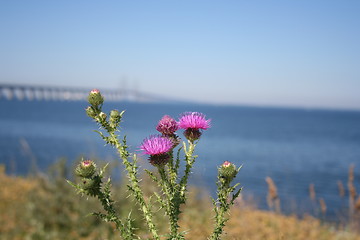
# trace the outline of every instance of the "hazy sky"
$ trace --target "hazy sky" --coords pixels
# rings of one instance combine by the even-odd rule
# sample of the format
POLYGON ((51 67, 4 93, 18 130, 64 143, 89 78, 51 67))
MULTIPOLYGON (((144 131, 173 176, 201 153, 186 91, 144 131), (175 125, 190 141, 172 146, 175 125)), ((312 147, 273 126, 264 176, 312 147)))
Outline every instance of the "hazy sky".
POLYGON ((136 87, 141 91, 203 102, 233 104, 344 108, 360 109, 360 1, 303 0, 267 1, 250 1, 173 0, 159 1, 155 0, 121 1, 51 1, 5 0, 0 2, 0 82, 105 88, 136 87))

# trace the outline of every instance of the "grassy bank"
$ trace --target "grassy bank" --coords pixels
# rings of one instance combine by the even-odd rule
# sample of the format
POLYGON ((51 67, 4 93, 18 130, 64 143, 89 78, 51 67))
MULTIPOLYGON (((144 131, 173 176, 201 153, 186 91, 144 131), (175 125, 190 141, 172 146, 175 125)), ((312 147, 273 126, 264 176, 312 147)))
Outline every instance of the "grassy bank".
MULTIPOLYGON (((86 216, 91 211, 102 211, 96 200, 91 198, 87 199, 76 194, 73 189, 64 181, 69 175, 64 162, 60 161, 52 167, 47 175, 41 175, 25 177, 17 177, 6 175, 3 167, 0 168, 0 239, 12 240, 19 239, 49 240, 108 239, 120 239, 111 225, 103 223, 93 216, 86 216)), ((272 212, 258 210, 241 201, 233 207, 224 239, 307 239, 326 240, 337 239, 360 240, 360 235, 351 230, 345 225, 336 227, 309 216, 302 219, 292 216, 286 216, 272 212)), ((189 231, 187 239, 205 239, 210 233, 213 225, 210 199, 198 189, 192 188, 190 198, 187 207, 181 217, 180 226, 183 231, 189 231)), ((133 215, 137 220, 136 224, 140 236, 143 228, 141 222, 141 215, 133 205, 132 199, 127 197, 126 187, 120 183, 113 185, 118 214, 125 214, 132 208, 133 215)), ((157 220, 159 225, 165 230, 168 226, 166 222, 159 222, 164 213, 159 209, 157 220)), ((146 185, 145 190, 150 193, 155 190, 145 179, 146 185)))

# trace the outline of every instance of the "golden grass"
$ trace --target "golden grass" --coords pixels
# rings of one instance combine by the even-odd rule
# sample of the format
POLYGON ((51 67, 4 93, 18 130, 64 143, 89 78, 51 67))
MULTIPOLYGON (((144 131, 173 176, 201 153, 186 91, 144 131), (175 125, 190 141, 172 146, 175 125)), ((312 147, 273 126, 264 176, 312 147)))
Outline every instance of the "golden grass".
MULTIPOLYGON (((310 216, 306 216, 302 220, 295 216, 287 216, 271 212, 254 209, 253 207, 245 206, 246 204, 240 202, 231 209, 231 214, 227 225, 225 228, 224 240, 300 240, 360 240, 360 235, 355 233, 338 229, 331 225, 322 223, 320 220, 310 216)), ((182 230, 191 230, 187 236, 189 240, 204 239, 209 235, 212 228, 211 216, 211 212, 208 211, 210 203, 202 201, 201 205, 193 206, 198 203, 192 196, 190 203, 190 211, 185 212, 181 221, 182 230)))
POLYGON ((14 230, 18 227, 16 223, 21 221, 21 217, 20 212, 13 210, 16 209, 23 209, 27 201, 27 197, 29 192, 35 187, 35 182, 27 178, 16 177, 12 177, 5 174, 5 170, 4 166, 0 165, 0 220, 0 233, 9 231, 14 230))
MULTIPOLYGON (((49 190, 50 183, 44 183, 45 179, 14 177, 6 175, 2 166, 0 172, 0 239, 12 240, 23 239, 49 239, 53 240, 62 239, 77 239, 82 240, 89 239, 120 239, 110 225, 98 222, 94 217, 86 217, 86 212, 93 210, 87 208, 96 206, 91 199, 87 200, 76 195, 73 190, 61 182, 53 192, 49 190), (62 216, 67 221, 61 222, 56 219, 62 216), (36 210, 34 211, 29 210, 29 206, 36 210), (80 229, 80 225, 88 229, 80 229), (37 199, 33 199, 35 193, 37 199), (41 230, 42 234, 37 233, 41 230)), ((300 219, 295 216, 286 216, 272 212, 257 210, 239 201, 232 209, 229 221, 225 229, 224 240, 236 239, 243 240, 275 240, 279 239, 290 240, 360 240, 360 235, 353 232, 336 229, 335 227, 322 223, 321 221, 310 216, 300 219)), ((181 217, 180 224, 182 231, 190 231, 186 236, 189 240, 205 239, 210 235, 213 224, 212 220, 211 201, 197 189, 191 188, 188 202, 181 217)), ((127 211, 134 202, 119 200, 120 207, 127 211)), ((116 197, 127 194, 122 190, 117 190, 116 197)), ((159 222, 164 227, 168 227, 166 222, 159 222)), ((156 217, 160 219, 164 215, 156 217)), ((142 234, 140 229, 139 234, 142 234)))

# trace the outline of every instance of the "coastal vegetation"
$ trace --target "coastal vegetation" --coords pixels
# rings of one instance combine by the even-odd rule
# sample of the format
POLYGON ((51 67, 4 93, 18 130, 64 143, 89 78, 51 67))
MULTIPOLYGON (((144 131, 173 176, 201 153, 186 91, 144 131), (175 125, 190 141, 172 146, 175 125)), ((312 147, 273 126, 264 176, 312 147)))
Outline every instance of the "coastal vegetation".
MULTIPOLYGON (((65 178, 73 179, 72 172, 64 160, 60 160, 50 168, 46 174, 29 175, 25 177, 6 175, 4 165, 0 169, 0 239, 13 240, 27 239, 32 240, 56 240, 60 239, 79 240, 121 239, 113 226, 102 222, 96 217, 87 215, 89 209, 101 210, 100 204, 92 198, 83 198, 75 193, 70 185, 65 182, 65 178)), ((355 231, 359 229, 359 218, 355 218, 359 213, 355 205, 353 219, 345 221, 341 219, 336 223, 329 223, 305 214, 301 217, 294 215, 284 215, 275 211, 266 211, 257 209, 250 200, 244 200, 240 198, 232 208, 230 218, 226 227, 223 239, 299 239, 329 240, 333 239, 356 240, 360 239, 360 234, 355 231)), ((211 201, 201 189, 190 187, 187 205, 180 217, 180 229, 187 232, 186 239, 206 239, 213 227, 211 205, 211 201)), ((132 210, 132 215, 137 219, 134 223, 137 229, 136 233, 144 238, 147 238, 146 228, 141 221, 141 214, 136 207, 133 207, 133 199, 127 198, 128 194, 124 181, 119 180, 113 183, 113 195, 117 200, 115 206, 120 215, 124 216, 128 210, 132 210)), ((168 228, 168 223, 161 220, 164 215, 163 210, 159 210, 154 217, 163 232, 168 228)), ((153 192, 155 187, 145 175, 142 187, 146 196, 153 192)))

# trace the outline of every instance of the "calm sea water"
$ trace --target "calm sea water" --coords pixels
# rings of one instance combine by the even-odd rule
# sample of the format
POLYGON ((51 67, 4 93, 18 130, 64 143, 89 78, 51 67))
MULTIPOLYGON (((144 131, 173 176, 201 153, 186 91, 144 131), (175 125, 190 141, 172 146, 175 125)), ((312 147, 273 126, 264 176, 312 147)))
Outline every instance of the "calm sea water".
MULTIPOLYGON (((310 182, 315 184, 317 197, 324 199, 328 206, 328 216, 341 215, 347 205, 347 199, 340 198, 338 194, 337 181, 341 180, 346 187, 348 169, 351 164, 355 164, 355 183, 360 188, 360 112, 342 111, 314 110, 223 106, 152 104, 123 102, 125 103, 108 103, 106 110, 114 109, 126 110, 122 127, 132 151, 136 151, 142 140, 150 134, 156 133, 155 126, 164 113, 177 117, 184 111, 200 111, 212 119, 212 128, 205 131, 197 148, 198 158, 193 172, 192 183, 207 187, 211 192, 215 192, 216 166, 227 160, 243 166, 237 180, 241 182, 245 196, 253 196, 254 201, 262 208, 266 208, 267 187, 265 177, 272 177, 277 186, 282 208, 285 212, 312 211, 308 191, 310 182)), ((96 156, 107 159, 117 158, 113 148, 105 145, 93 130, 98 127, 84 113, 86 102, 34 102, 0 101, 0 163, 5 164, 9 173, 24 174, 28 172, 32 162, 36 162, 43 171, 58 158, 65 157, 71 162, 81 155, 87 157, 96 156)))

